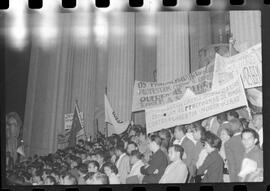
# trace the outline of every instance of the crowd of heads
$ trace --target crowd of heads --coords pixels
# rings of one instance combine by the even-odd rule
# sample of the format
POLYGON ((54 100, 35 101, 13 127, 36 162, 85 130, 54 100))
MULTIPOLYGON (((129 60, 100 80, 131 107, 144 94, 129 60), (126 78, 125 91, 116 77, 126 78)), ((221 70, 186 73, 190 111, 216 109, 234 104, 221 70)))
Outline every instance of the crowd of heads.
POLYGON ((165 129, 150 134, 146 134, 146 128, 139 125, 135 125, 131 127, 122 135, 113 134, 109 137, 100 139, 94 142, 79 140, 75 147, 68 147, 64 149, 58 149, 55 153, 51 153, 45 156, 41 156, 35 155, 17 163, 13 167, 8 165, 6 169, 7 175, 7 179, 10 184, 31 185, 60 185, 95 184, 109 184, 109 178, 113 175, 118 175, 119 171, 116 164, 119 157, 125 152, 129 157, 131 166, 140 160, 147 164, 151 158, 151 154, 160 149, 165 152, 170 162, 182 159, 185 152, 184 148, 180 145, 172 143, 177 139, 178 140, 185 136, 190 138, 196 142, 201 142, 204 146, 205 150, 209 153, 215 150, 219 151, 224 143, 237 133, 241 133, 242 142, 246 150, 255 145, 259 145, 260 141, 258 131, 262 126, 262 114, 254 115, 252 120, 244 118, 240 119, 238 113, 234 110, 228 112, 219 114, 215 117, 219 124, 221 124, 227 121, 231 124, 221 129, 219 133, 214 133, 208 129, 209 124, 206 124, 205 120, 197 121, 191 124, 183 125, 178 125, 169 129, 165 129))

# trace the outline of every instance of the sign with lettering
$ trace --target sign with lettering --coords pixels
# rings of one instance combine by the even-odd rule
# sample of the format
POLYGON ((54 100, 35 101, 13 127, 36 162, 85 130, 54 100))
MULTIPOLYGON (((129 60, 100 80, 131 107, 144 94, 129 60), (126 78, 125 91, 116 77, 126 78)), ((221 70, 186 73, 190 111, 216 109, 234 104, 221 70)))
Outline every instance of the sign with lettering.
POLYGON ((213 86, 214 88, 223 84, 229 81, 235 77, 233 76, 240 75, 245 89, 262 86, 262 66, 261 47, 261 43, 250 48, 243 52, 228 58, 229 57, 223 57, 218 54, 216 54, 215 60, 215 64, 213 82, 213 86))
POLYGON ((191 89, 195 94, 203 93, 211 90, 212 84, 213 74, 214 68, 214 64, 210 64, 192 73, 183 76, 172 81, 164 82, 153 82, 135 81, 133 92, 133 97, 132 110, 133 112, 138 111, 144 110, 145 108, 149 108, 173 102, 181 99, 183 95, 187 88, 191 89))
POLYGON ((185 96, 181 99, 175 102, 153 108, 146 109, 146 123, 147 133, 158 131, 164 128, 168 128, 172 127, 176 125, 188 124, 222 112, 226 111, 243 106, 247 105, 247 101, 245 93, 240 77, 238 77, 221 86, 208 92, 196 95, 188 93, 190 96, 185 96))

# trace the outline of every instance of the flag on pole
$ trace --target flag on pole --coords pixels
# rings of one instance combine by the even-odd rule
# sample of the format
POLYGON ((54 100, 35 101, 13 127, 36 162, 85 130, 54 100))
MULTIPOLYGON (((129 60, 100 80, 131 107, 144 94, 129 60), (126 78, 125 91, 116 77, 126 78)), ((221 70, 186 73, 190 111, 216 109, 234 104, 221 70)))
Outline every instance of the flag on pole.
POLYGON ((74 147, 76 144, 76 140, 77 134, 82 128, 82 126, 81 121, 79 117, 79 113, 77 103, 76 103, 74 112, 72 124, 69 137, 68 142, 68 146, 70 147, 74 147))
POLYGON ((24 147, 23 142, 23 140, 22 140, 16 151, 17 153, 25 157, 24 147))
POLYGON ((125 122, 121 121, 113 110, 106 95, 104 95, 105 105, 105 122, 106 122, 112 125, 116 134, 120 134, 126 130, 129 124, 129 122, 125 122))

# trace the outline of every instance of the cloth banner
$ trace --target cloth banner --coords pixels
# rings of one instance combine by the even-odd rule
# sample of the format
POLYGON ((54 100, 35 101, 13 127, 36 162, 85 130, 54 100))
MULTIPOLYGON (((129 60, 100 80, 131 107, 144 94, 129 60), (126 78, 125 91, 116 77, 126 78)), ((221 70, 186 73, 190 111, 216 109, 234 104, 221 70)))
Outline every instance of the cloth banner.
POLYGON ((176 101, 182 98, 187 88, 189 88, 196 94, 204 93, 211 90, 212 84, 213 75, 214 67, 214 63, 212 63, 195 71, 192 73, 183 76, 172 81, 164 82, 158 83, 160 82, 155 82, 135 81, 133 92, 132 112, 144 110, 147 108, 149 108, 162 105, 176 101))
POLYGON ((105 112, 105 122, 111 124, 114 129, 114 131, 116 134, 120 134, 126 130, 129 124, 129 122, 125 122, 121 121, 112 108, 106 95, 104 95, 105 112))
MULTIPOLYGON (((74 113, 67 113, 69 114, 64 114, 64 122, 65 130, 67 131, 71 129, 73 117, 74 113)), ((80 121, 81 119, 81 124, 84 124, 83 112, 80 112, 79 115, 80 121)))
POLYGON ((146 123, 147 133, 154 132, 163 129, 172 127, 176 125, 188 124, 222 112, 247 105, 247 101, 245 93, 240 77, 238 77, 221 86, 206 93, 196 95, 194 94, 192 95, 189 90, 186 92, 190 95, 184 95, 182 99, 175 102, 171 103, 161 106, 153 108, 146 109, 146 123))
POLYGON ((260 43, 243 52, 230 57, 223 57, 216 53, 215 62, 213 81, 213 88, 217 87, 224 84, 233 79, 234 79, 235 76, 240 75, 245 89, 262 86, 262 62, 261 47, 261 43, 260 43))

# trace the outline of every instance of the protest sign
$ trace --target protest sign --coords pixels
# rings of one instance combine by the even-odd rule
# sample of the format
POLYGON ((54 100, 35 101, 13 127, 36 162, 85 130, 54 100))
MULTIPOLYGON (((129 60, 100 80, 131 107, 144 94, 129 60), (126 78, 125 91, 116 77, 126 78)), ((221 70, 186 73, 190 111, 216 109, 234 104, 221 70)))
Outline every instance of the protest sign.
POLYGON ((223 57, 218 54, 216 54, 215 60, 215 64, 213 82, 213 88, 217 87, 233 79, 235 75, 240 75, 245 89, 262 86, 262 67, 261 48, 261 44, 257 44, 243 52, 228 58, 229 57, 223 57))
POLYGON ((133 112, 138 111, 144 110, 145 108, 149 108, 173 102, 181 99, 183 95, 187 88, 189 88, 196 94, 204 93, 211 90, 214 67, 214 64, 210 64, 192 73, 183 76, 174 80, 166 82, 153 82, 135 81, 133 92, 133 97, 132 110, 133 112))
POLYGON ((176 125, 187 124, 203 119, 222 112, 243 106, 247 105, 247 102, 244 89, 241 81, 240 76, 223 85, 218 88, 202 94, 186 96, 182 99, 175 102, 153 108, 146 109, 146 123, 147 133, 154 132, 166 128, 172 127, 176 125))
MULTIPOLYGON (((67 113, 69 114, 65 114, 64 117, 64 123, 65 129, 66 131, 71 129, 72 124, 73 116, 74 113, 67 113)), ((83 112, 80 112, 79 115, 80 121, 81 119, 81 123, 84 127, 83 123, 84 124, 83 116, 83 112)))

